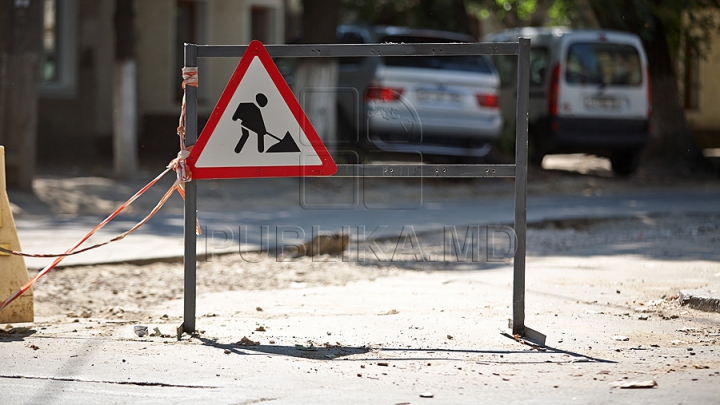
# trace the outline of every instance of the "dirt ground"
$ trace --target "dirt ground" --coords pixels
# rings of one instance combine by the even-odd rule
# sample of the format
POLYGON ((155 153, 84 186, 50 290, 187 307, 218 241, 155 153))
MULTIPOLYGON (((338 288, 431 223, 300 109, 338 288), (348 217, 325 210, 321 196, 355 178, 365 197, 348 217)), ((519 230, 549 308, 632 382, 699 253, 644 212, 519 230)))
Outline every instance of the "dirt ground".
MULTIPOLYGON (((592 255, 621 256, 629 254, 647 258, 648 262, 670 262, 703 260, 717 263, 720 259, 717 247, 720 242, 720 215, 689 214, 680 216, 658 216, 628 219, 554 221, 530 225, 527 237, 529 272, 534 261, 589 256, 585 261, 593 261, 592 255)), ((72 267, 55 270, 35 285, 36 315, 65 323, 65 318, 99 318, 142 322, 153 308, 168 301, 183 299, 183 269, 181 263, 161 263, 140 265, 125 264, 72 267)), ((352 282, 396 275, 406 272, 457 272, 480 271, 509 264, 463 262, 451 257, 448 262, 419 260, 410 253, 392 258, 388 263, 373 257, 364 262, 344 261, 328 256, 292 258, 256 253, 239 254, 235 253, 215 257, 198 265, 197 294, 237 290, 265 290, 344 285, 352 282)), ((677 300, 678 288, 688 288, 679 284, 669 291, 642 292, 644 300, 662 302, 661 308, 670 316, 685 310, 677 300)), ((443 252, 443 232, 417 235, 424 257, 439 257, 443 252)), ((380 241, 381 251, 394 252, 398 240, 380 241)), ((351 242, 349 248, 350 258, 356 248, 351 242)), ((720 267, 714 265, 718 273, 713 276, 720 279, 720 267)))

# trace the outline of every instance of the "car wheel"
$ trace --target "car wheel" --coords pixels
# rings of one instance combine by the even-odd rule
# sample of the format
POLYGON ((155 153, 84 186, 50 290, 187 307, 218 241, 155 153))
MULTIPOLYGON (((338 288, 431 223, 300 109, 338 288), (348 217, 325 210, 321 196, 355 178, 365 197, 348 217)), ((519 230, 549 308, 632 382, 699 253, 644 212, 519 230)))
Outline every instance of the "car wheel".
POLYGON ((626 176, 633 174, 639 167, 640 155, 640 151, 620 151, 612 153, 610 160, 612 169, 617 175, 626 176))

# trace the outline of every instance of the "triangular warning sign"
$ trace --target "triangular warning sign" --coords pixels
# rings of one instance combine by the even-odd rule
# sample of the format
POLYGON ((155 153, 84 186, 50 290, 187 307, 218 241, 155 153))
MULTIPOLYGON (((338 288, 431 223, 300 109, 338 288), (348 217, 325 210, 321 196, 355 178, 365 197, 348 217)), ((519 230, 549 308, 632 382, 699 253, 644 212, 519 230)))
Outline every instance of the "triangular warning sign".
POLYGON ((337 167, 276 66, 260 41, 252 41, 241 59, 190 154, 187 160, 193 179, 221 179, 230 178, 328 176, 336 173, 337 167))

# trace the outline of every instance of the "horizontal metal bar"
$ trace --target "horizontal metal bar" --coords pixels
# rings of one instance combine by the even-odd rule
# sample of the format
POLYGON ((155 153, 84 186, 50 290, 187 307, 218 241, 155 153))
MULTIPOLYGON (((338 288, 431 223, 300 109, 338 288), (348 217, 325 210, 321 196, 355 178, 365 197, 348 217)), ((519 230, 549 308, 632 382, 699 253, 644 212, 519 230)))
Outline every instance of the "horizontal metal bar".
MULTIPOLYGON (((317 44, 295 45, 269 45, 265 46, 271 57, 358 57, 381 56, 442 56, 465 55, 490 55, 494 54, 509 55, 518 55, 520 46, 515 41, 505 43, 421 43, 399 44, 392 43, 380 44, 317 44)), ((248 47, 245 45, 197 45, 197 53, 199 58, 216 57, 242 57, 248 47)))
POLYGON ((489 165, 448 165, 426 164, 419 165, 415 164, 364 164, 360 165, 350 164, 339 164, 337 173, 333 177, 391 177, 402 178, 415 177, 472 178, 484 177, 499 178, 511 178, 515 177, 516 168, 514 164, 489 165))

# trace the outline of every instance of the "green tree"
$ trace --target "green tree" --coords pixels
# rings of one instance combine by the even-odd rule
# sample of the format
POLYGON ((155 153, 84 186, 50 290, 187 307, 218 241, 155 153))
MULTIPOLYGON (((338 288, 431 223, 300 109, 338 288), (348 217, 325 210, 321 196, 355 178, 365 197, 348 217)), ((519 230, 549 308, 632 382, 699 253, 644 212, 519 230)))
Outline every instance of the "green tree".
POLYGON ((468 1, 462 0, 341 0, 343 18, 379 25, 394 25, 433 29, 446 30, 471 34, 471 30, 467 8, 468 1))

